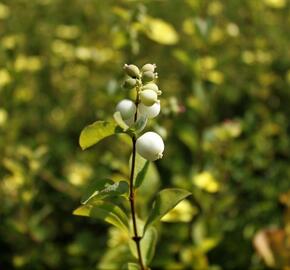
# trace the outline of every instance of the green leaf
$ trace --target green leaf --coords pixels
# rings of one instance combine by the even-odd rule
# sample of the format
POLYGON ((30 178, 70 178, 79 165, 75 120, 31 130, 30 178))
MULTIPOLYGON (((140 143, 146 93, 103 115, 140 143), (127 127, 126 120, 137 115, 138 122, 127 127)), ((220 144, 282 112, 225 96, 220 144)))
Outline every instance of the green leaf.
POLYGON ((122 130, 117 124, 113 122, 103 121, 97 121, 92 124, 88 126, 85 127, 82 131, 80 135, 79 142, 80 145, 83 150, 87 149, 87 148, 92 146, 97 143, 101 140, 105 138, 114 134, 120 133, 123 131, 122 130))
POLYGON ((168 212, 172 209, 181 201, 190 195, 192 194, 186 190, 174 188, 170 188, 172 189, 165 189, 159 192, 155 200, 151 211, 144 227, 144 232, 146 232, 147 227, 152 224, 156 221, 160 219, 168 212))
POLYGON ((76 209, 73 213, 75 215, 82 216, 86 216, 103 220, 108 223, 109 223, 126 232, 127 233, 129 233, 129 224, 127 215, 124 212, 120 207, 111 203, 103 201, 98 201, 93 204, 87 204, 80 207, 76 209))
POLYGON ((141 245, 141 250, 144 256, 144 261, 145 265, 149 265, 151 262, 154 256, 156 247, 157 241, 158 236, 157 231, 154 227, 150 227, 145 233, 144 237, 142 238, 140 243, 141 245))
POLYGON ((136 188, 140 187, 144 180, 149 167, 150 162, 147 159, 146 162, 145 161, 144 165, 141 170, 138 171, 136 175, 135 182, 135 188, 136 188))
POLYGON ((179 39, 179 38, 178 34, 171 24, 168 23, 160 19, 153 18, 149 16, 145 16, 143 21, 142 23, 144 32, 147 36, 147 37, 156 42, 161 44, 168 45, 172 45, 177 43, 179 39))
POLYGON ((113 184, 114 182, 113 180, 109 179, 100 179, 93 181, 87 186, 81 199, 81 203, 84 204, 92 195, 95 191, 104 189, 107 184, 113 184))
POLYGON ((113 116, 116 122, 123 130, 123 131, 127 131, 129 128, 129 127, 125 122, 122 117, 120 112, 118 111, 116 111, 113 116))
POLYGON ((148 205, 156 195, 156 194, 160 189, 160 178, 159 173, 154 162, 149 162, 149 166, 147 171, 146 176, 142 184, 138 189, 138 200, 140 204, 144 204, 148 205))
POLYGON ((122 270, 139 270, 141 269, 139 265, 136 263, 128 262, 130 263, 128 263, 122 267, 122 270))
MULTIPOLYGON (((142 157, 136 153, 135 165, 134 176, 134 187, 136 188, 140 187, 144 180, 150 164, 150 162, 142 157)), ((132 157, 131 155, 129 162, 129 166, 131 171, 132 157)))
POLYGON ((129 184, 125 181, 123 181, 115 182, 109 179, 102 179, 95 181, 90 185, 85 193, 85 194, 81 200, 82 204, 92 204, 96 201, 101 200, 107 197, 121 196, 122 195, 128 193, 129 189, 129 184))

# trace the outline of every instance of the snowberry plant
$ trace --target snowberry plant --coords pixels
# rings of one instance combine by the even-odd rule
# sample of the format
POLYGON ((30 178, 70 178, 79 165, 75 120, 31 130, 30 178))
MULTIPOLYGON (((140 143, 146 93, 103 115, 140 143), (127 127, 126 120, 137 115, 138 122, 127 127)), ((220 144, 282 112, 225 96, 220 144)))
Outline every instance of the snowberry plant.
POLYGON ((139 215, 136 211, 136 203, 138 199, 138 190, 144 181, 151 181, 145 177, 150 163, 162 158, 164 150, 164 143, 162 137, 153 131, 143 132, 146 127, 147 122, 158 115, 160 111, 160 102, 159 98, 162 93, 156 83, 157 76, 155 64, 145 64, 140 70, 136 65, 130 64, 131 65, 124 64, 124 71, 127 77, 125 80, 123 87, 129 91, 133 90, 135 94, 135 100, 123 99, 116 105, 116 109, 112 121, 97 121, 83 129, 80 136, 80 145, 83 150, 93 146, 101 140, 109 136, 119 133, 127 134, 131 138, 132 150, 129 164, 130 172, 127 180, 114 181, 109 179, 99 179, 91 185, 81 201, 82 205, 74 211, 75 215, 85 216, 102 219, 126 233, 128 236, 128 245, 132 254, 131 260, 124 265, 123 269, 146 270, 150 269, 149 265, 154 256, 158 234, 154 224, 158 221, 181 201, 191 194, 187 190, 172 188, 163 189, 157 194, 147 217, 139 215))

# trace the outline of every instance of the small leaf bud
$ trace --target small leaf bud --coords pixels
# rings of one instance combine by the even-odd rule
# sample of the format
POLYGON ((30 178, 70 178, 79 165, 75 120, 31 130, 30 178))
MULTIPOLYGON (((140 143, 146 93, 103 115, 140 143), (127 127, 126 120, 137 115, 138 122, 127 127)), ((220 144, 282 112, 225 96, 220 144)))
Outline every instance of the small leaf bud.
POLYGON ((144 158, 150 161, 154 161, 158 159, 162 158, 164 149, 164 144, 163 140, 160 135, 154 132, 146 132, 136 140, 136 149, 139 155, 140 155, 144 158))
POLYGON ((137 82, 136 79, 132 78, 127 78, 129 79, 126 79, 123 85, 123 87, 127 89, 131 89, 135 87, 137 82))
POLYGON ((148 71, 153 72, 154 72, 156 68, 156 64, 148 64, 150 63, 146 64, 141 68, 141 70, 143 73, 148 71))
POLYGON ((140 92, 140 97, 141 103, 142 103, 147 106, 152 106, 156 101, 157 103, 158 98, 157 97, 157 93, 155 91, 148 89, 146 89, 140 92))
POLYGON ((128 75, 133 78, 137 78, 140 77, 140 72, 139 68, 135 65, 131 64, 129 65, 125 64, 123 68, 127 75, 128 75))
POLYGON ((155 118, 160 112, 160 102, 156 102, 151 106, 145 106, 144 104, 140 103, 138 107, 138 113, 150 119, 155 118))
POLYGON ((126 120, 130 118, 135 114, 136 110, 136 106, 134 102, 128 99, 123 99, 118 103, 115 110, 120 112, 123 119, 124 120, 126 120))

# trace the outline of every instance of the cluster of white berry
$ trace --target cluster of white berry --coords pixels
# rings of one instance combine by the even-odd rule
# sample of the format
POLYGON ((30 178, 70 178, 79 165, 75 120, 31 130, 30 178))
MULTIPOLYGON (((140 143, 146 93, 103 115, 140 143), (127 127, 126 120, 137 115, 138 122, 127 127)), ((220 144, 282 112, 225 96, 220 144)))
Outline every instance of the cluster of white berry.
MULTIPOLYGON (((149 119, 155 118, 160 112, 160 102, 157 97, 162 93, 155 82, 157 78, 157 73, 155 72, 156 66, 155 64, 145 64, 140 70, 136 65, 130 64, 131 65, 124 64, 124 70, 128 77, 124 83, 124 87, 128 89, 136 88, 137 97, 135 102, 128 99, 124 99, 117 104, 116 111, 120 112, 123 121, 130 127, 134 126, 139 121, 145 123, 142 127, 142 130, 145 126, 148 118, 149 119)), ((161 136, 154 132, 146 132, 136 140, 136 149, 139 155, 148 160, 153 161, 161 158, 164 150, 164 144, 161 136)))

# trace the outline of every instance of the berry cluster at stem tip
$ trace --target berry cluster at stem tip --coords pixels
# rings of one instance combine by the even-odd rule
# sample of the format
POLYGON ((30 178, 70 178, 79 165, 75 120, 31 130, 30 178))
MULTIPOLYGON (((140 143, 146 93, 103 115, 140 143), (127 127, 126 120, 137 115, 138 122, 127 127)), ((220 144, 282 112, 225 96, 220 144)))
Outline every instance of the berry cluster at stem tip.
MULTIPOLYGON (((142 131, 145 127, 148 119, 155 118, 160 112, 161 107, 159 97, 162 93, 157 84, 156 81, 159 75, 155 72, 156 66, 155 64, 144 64, 140 70, 136 65, 130 64, 125 64, 123 68, 127 76, 125 81, 123 87, 127 89, 136 89, 136 98, 135 102, 129 99, 124 99, 119 102, 116 107, 116 111, 120 113, 123 121, 130 127, 136 126, 139 128, 138 132, 142 131)), ((145 133, 136 139, 136 149, 138 154, 149 161, 154 161, 163 157, 164 143, 160 135, 151 131, 145 133)))

